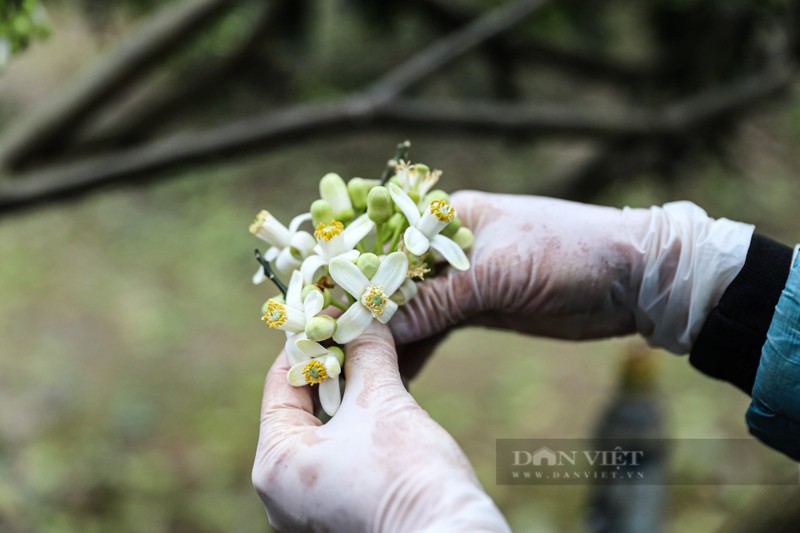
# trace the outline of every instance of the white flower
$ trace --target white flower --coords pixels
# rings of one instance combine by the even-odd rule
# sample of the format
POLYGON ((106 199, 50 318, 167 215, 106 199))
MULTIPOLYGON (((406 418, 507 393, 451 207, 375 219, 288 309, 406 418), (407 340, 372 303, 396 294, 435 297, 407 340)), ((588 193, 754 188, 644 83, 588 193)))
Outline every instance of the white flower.
POLYGON ((327 224, 318 224, 314 234, 319 244, 313 250, 317 253, 308 257, 302 264, 300 270, 306 283, 313 283, 315 273, 333 259, 342 255, 353 261, 358 257, 359 252, 353 248, 373 229, 374 224, 365 213, 355 219, 345 228, 341 222, 335 220, 327 224))
POLYGON ((390 320, 398 308, 397 304, 389 299, 407 278, 408 260, 403 252, 394 252, 385 257, 371 279, 367 278, 353 262, 343 257, 334 258, 329 264, 329 272, 334 281, 344 290, 357 299, 344 314, 337 319, 337 329, 332 338, 338 343, 344 344, 358 337, 369 325, 373 317, 384 324, 390 320))
MULTIPOLYGON (((291 271, 300 267, 302 260, 311 254, 317 242, 308 232, 297 230, 302 223, 311 219, 311 213, 300 214, 292 220, 288 228, 281 223, 267 211, 263 210, 258 213, 256 218, 249 228, 251 233, 265 241, 272 246, 265 251, 264 257, 267 261, 274 262, 275 270, 282 275, 288 275, 291 271)), ((253 283, 258 284, 266 279, 263 269, 259 269, 253 277, 253 283)))
POLYGON ((341 397, 338 377, 341 372, 341 362, 338 354, 307 338, 299 338, 294 341, 296 347, 291 351, 287 350, 286 355, 291 367, 287 374, 287 380, 291 386, 319 385, 319 395, 321 406, 329 416, 333 416, 339 408, 341 397))
POLYGON ((305 299, 301 299, 303 284, 302 276, 299 271, 293 271, 284 303, 271 299, 267 302, 267 308, 263 315, 262 319, 269 327, 293 333, 301 333, 305 331, 306 322, 315 316, 322 310, 324 303, 324 297, 320 291, 312 290, 306 295, 305 299))
POLYGON ((429 248, 433 248, 449 263, 458 270, 464 271, 468 269, 470 265, 469 261, 462 249, 452 240, 440 234, 440 233, 455 216, 455 209, 442 200, 433 200, 421 216, 417 206, 414 202, 401 188, 394 184, 389 184, 389 190, 392 198, 408 220, 410 227, 406 229, 403 238, 407 250, 417 256, 421 256, 427 252, 429 248))
POLYGON ((408 162, 400 160, 397 165, 395 173, 402 188, 406 192, 418 191, 420 200, 422 200, 429 191, 439 180, 442 173, 438 170, 430 171, 426 165, 412 165, 408 162))

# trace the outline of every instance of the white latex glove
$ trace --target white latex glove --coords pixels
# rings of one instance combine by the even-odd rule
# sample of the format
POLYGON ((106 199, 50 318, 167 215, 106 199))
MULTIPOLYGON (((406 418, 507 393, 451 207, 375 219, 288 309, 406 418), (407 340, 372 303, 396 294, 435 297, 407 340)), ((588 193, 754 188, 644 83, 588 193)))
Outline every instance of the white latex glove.
POLYGON ((289 363, 281 353, 267 376, 262 409, 260 435, 253 472, 253 482, 266 507, 271 525, 278 531, 394 531, 398 532, 447 531, 509 531, 508 525, 497 508, 481 487, 469 462, 453 438, 422 409, 408 393, 401 382, 393 340, 386 326, 373 324, 364 334, 346 346, 345 370, 347 382, 342 404, 334 418, 323 426, 312 414, 312 397, 308 387, 294 388, 285 381, 289 363))
POLYGON ((450 200, 463 224, 476 234, 471 253, 472 268, 466 272, 451 271, 420 284, 418 296, 400 309, 389 325, 399 345, 424 341, 403 349, 401 367, 405 376, 414 376, 436 341, 450 328, 463 323, 510 329, 526 333, 566 339, 592 339, 640 332, 652 344, 680 353, 688 352, 707 316, 744 263, 754 227, 724 219, 714 220, 693 203, 678 202, 648 209, 615 209, 540 197, 503 195, 465 191, 454 194, 450 200))

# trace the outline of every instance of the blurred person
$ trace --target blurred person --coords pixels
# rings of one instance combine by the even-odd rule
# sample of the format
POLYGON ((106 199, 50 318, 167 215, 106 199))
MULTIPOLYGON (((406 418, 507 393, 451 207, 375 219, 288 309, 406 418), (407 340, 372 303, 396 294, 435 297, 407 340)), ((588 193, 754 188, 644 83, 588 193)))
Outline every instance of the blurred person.
POLYGON ((287 361, 280 355, 267 378, 253 482, 278 530, 507 531, 508 525, 478 483, 470 464, 451 436, 421 409, 402 385, 401 376, 414 377, 436 345, 454 326, 479 325, 562 339, 594 339, 639 333, 652 345, 679 354, 690 353, 690 363, 704 374, 730 382, 753 397, 745 419, 753 435, 796 460, 800 459, 800 267, 797 251, 754 232, 754 226, 722 218, 715 220, 692 202, 676 202, 644 209, 602 207, 540 197, 503 195, 464 191, 450 198, 464 224, 476 233, 471 253, 472 268, 466 272, 451 271, 421 284, 416 298, 402 308, 390 323, 391 331, 376 327, 346 347, 347 388, 338 415, 324 426, 313 416, 310 390, 286 384, 287 361), (399 369, 395 341, 401 350, 399 369))

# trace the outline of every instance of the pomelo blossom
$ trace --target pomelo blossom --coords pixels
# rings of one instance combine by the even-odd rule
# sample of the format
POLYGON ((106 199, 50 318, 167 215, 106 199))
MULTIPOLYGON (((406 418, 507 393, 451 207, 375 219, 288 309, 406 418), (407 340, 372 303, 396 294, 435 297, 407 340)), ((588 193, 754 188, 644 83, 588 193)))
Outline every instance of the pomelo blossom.
POLYGON ((327 265, 333 258, 344 256, 354 260, 358 257, 359 253, 355 248, 358 243, 371 232, 375 225, 365 213, 354 220, 346 227, 339 220, 334 220, 329 223, 320 223, 317 227, 314 234, 318 244, 314 248, 315 255, 310 256, 304 260, 300 268, 304 279, 308 283, 314 282, 314 276, 319 269, 327 265))
POLYGON ((334 258, 329 265, 330 275, 339 286, 357 300, 337 319, 337 329, 332 338, 337 342, 344 344, 358 337, 369 325, 373 318, 384 324, 388 322, 397 310, 398 305, 390 299, 407 278, 408 260, 403 252, 393 252, 383 259, 374 275, 369 279, 353 262, 343 257, 334 258))
POLYGON ((263 314, 262 319, 269 327, 293 333, 301 333, 305 331, 306 322, 315 316, 322 310, 324 303, 324 298, 321 292, 316 290, 311 291, 302 299, 303 280, 301 273, 295 270, 290 281, 284 303, 273 298, 269 300, 263 314))
MULTIPOLYGON (((249 228, 251 233, 271 245, 263 255, 266 260, 274 263, 276 271, 282 275, 289 275, 301 265, 303 259, 311 255, 316 244, 316 240, 307 232, 298 229, 305 222, 311 220, 311 213, 305 213, 294 217, 287 228, 270 213, 265 210, 261 210, 249 228)), ((262 283, 266 277, 261 267, 253 277, 253 283, 258 284, 262 283)))
POLYGON ((341 402, 341 395, 339 383, 339 376, 343 359, 343 352, 336 348, 329 349, 318 343, 304 338, 296 340, 296 349, 285 353, 291 366, 286 379, 292 386, 319 385, 319 397, 322 408, 328 415, 333 416, 336 412, 341 402))
POLYGON ((408 251, 417 256, 423 256, 431 247, 435 250, 449 263, 458 270, 466 271, 469 267, 469 261, 461 247, 451 239, 439 233, 456 217, 455 209, 443 200, 434 200, 425 208, 421 214, 416 204, 401 188, 394 184, 390 184, 389 189, 392 199, 405 216, 409 225, 403 236, 405 246, 408 251))

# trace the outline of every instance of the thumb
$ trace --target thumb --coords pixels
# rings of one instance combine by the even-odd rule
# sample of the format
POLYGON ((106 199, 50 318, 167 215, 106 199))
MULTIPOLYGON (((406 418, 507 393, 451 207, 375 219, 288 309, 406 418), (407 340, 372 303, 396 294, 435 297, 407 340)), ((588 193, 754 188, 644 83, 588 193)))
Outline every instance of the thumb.
POLYGON ((407 395, 400 376, 394 340, 388 327, 373 320, 371 325, 357 338, 345 346, 346 358, 345 363, 346 385, 342 406, 344 409, 346 404, 354 404, 361 408, 373 409, 399 394, 407 395))

